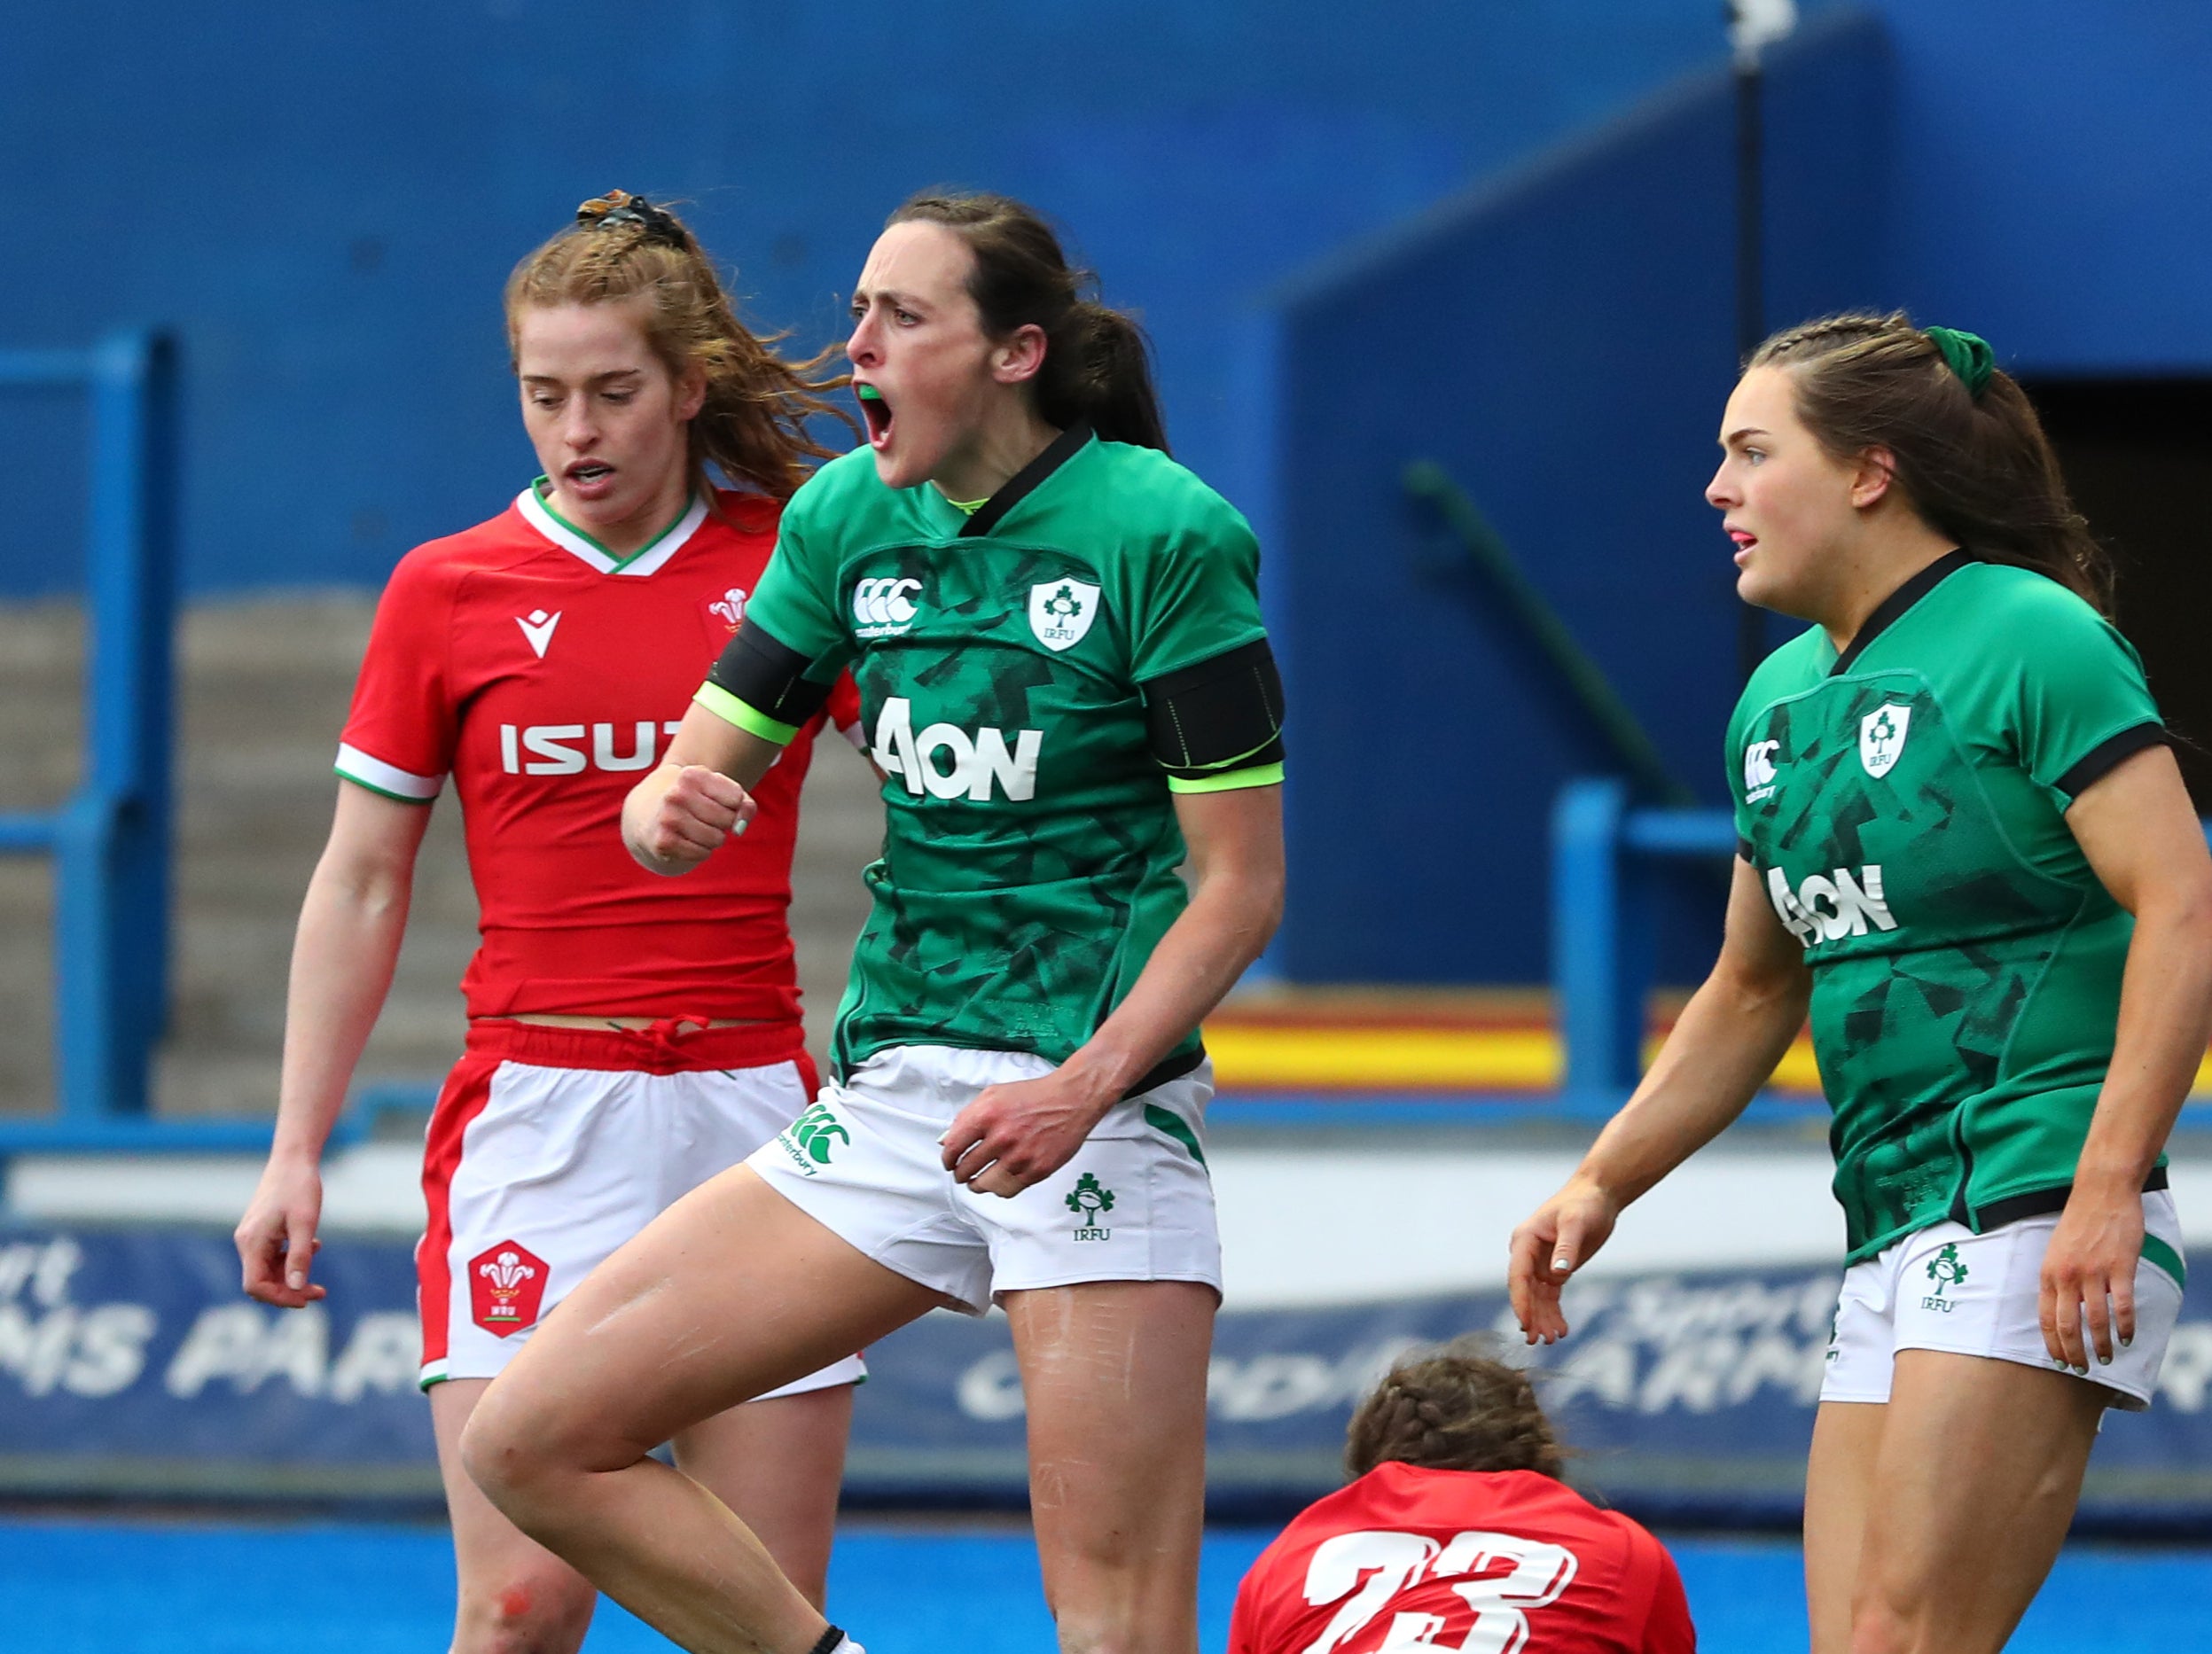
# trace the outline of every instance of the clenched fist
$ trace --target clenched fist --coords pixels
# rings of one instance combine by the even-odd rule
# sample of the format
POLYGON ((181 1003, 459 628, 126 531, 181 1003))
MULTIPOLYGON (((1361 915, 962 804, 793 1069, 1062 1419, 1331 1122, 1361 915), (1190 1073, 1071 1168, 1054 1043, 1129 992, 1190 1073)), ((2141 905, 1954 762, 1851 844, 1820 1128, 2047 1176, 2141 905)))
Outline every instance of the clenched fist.
POLYGON ((626 800, 623 815, 624 839, 635 859, 649 870, 665 875, 681 874, 700 863, 732 835, 742 832, 757 810, 756 801, 742 785, 715 769, 699 764, 673 768, 665 766, 641 782, 626 800))

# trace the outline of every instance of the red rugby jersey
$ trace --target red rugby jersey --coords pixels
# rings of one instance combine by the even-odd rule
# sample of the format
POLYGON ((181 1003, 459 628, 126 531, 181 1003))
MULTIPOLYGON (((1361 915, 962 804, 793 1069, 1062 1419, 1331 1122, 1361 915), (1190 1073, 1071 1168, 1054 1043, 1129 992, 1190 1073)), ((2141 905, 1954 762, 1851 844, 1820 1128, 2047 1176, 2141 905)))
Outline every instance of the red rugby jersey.
MULTIPOLYGON (((718 519, 699 500, 661 537, 622 559, 552 513, 532 488, 496 519, 413 550, 396 566, 379 603, 335 767, 345 779, 403 800, 431 801, 450 773, 462 806, 482 940, 462 981, 469 1014, 590 1013, 771 1019, 796 1017, 799 1002, 786 914, 799 796, 818 720, 791 744, 757 790, 761 811, 746 833, 678 879, 651 874, 634 862, 620 839, 620 807, 629 788, 663 753, 705 673, 733 634, 773 547, 779 506, 757 495, 722 493, 718 519)), ((841 681, 826 714, 850 734, 859 719, 850 680, 841 681)))
POLYGON ((1659 1541, 1630 1518, 1596 1508, 1559 1481, 1531 1471, 1478 1472, 1425 1469, 1390 1461, 1304 1510, 1262 1553, 1241 1583, 1233 1612, 1228 1654, 1357 1654, 1429 1649, 1520 1654, 1694 1654, 1695 1635, 1677 1568, 1659 1541))

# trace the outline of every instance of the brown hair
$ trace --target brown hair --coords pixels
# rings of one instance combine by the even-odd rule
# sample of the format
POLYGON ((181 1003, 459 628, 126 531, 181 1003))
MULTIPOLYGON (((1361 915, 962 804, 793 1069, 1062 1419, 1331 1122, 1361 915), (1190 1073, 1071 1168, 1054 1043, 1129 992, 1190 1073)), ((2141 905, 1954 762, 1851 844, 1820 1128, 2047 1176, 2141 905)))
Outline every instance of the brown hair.
POLYGON ((1830 456, 1844 461, 1877 446, 1894 455, 1895 482, 1928 525, 1983 558, 2024 566, 2058 581, 2109 615, 2114 576, 2110 560, 2071 503, 2060 468, 2033 407, 2017 382, 2002 371, 1991 371, 1984 388, 1972 392, 1931 338, 1900 312, 1845 314, 1812 321, 1770 336, 1751 355, 1746 367, 1778 365, 1791 370, 1797 415, 1830 456))
POLYGON ((783 336, 757 337, 739 323, 716 271, 690 230, 668 210, 618 190, 580 207, 577 223, 547 241, 519 263, 505 285, 504 308, 511 356, 518 349, 520 316, 526 307, 607 303, 643 297, 647 343, 673 376, 696 366, 706 377, 706 397, 687 433, 692 490, 714 505, 707 467, 711 462, 731 482, 787 499, 808 477, 810 461, 837 456, 806 428, 809 417, 828 413, 858 433, 850 416, 821 396, 848 383, 842 376, 815 377, 833 352, 793 364, 768 348, 783 336))
POLYGON ((1348 1431, 1345 1461, 1348 1474, 1357 1478, 1384 1462, 1395 1461, 1426 1468, 1492 1471, 1530 1471, 1558 1478, 1566 1456, 1536 1396, 1528 1374, 1486 1354, 1489 1340, 1469 1338, 1400 1358, 1356 1411, 1348 1431))
POLYGON ((1153 380, 1148 339, 1135 317, 1083 295, 1083 289, 1097 285, 1094 273, 1070 267, 1057 235, 1041 215, 1021 203, 998 194, 928 191, 916 194, 894 212, 886 225, 924 221, 945 226, 961 236, 974 258, 967 285, 988 334, 1001 338, 1025 325, 1037 325, 1046 336, 1045 359, 1034 382, 1039 417, 1061 430, 1087 421, 1101 438, 1168 451, 1165 428, 1153 380))

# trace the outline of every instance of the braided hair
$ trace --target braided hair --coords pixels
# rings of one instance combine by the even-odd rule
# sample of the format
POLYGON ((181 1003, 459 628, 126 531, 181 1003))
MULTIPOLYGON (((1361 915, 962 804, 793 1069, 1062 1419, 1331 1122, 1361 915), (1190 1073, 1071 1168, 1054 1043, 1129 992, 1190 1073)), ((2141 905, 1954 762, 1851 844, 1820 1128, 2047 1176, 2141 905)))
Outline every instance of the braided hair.
POLYGON ((1842 313, 1776 332, 1753 351, 1746 367, 1776 366, 1789 369, 1798 417, 1832 458, 1845 462, 1877 447, 1893 455, 1895 480, 1927 524, 1985 559, 2028 567, 2067 586, 2108 616, 2114 573, 2108 556, 2074 507, 2038 417, 2016 380, 1982 358, 1971 373, 1962 371, 1943 349, 1945 331, 1919 329, 1903 313, 1842 313))
POLYGON ((829 414, 859 434, 850 414, 824 400, 824 394, 845 386, 846 377, 821 375, 834 349, 803 363, 788 363, 769 348, 783 336, 757 337, 739 321, 722 282, 695 237, 675 214, 628 191, 611 191, 580 206, 575 222, 523 259, 509 277, 504 298, 511 354, 518 348, 520 316, 527 307, 645 300, 644 324, 649 345, 673 376, 695 367, 705 376, 706 399, 688 426, 689 464, 692 491, 714 503, 707 465, 715 466, 731 484, 788 499, 809 474, 811 462, 837 456, 808 430, 810 417, 829 414))
POLYGON ((1393 1460, 1425 1468, 1489 1471, 1530 1471, 1558 1479, 1566 1456, 1536 1396, 1528 1374, 1488 1354, 1489 1340, 1466 1337, 1438 1348, 1411 1353, 1397 1361, 1357 1409, 1348 1430, 1344 1464, 1354 1479, 1393 1460))

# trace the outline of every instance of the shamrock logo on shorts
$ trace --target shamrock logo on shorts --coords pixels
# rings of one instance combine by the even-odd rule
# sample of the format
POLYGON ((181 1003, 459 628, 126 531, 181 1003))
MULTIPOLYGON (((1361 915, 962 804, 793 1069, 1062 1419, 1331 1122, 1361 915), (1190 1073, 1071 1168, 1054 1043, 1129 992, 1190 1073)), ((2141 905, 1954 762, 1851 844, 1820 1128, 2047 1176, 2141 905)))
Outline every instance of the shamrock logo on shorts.
POLYGON ((1078 1218, 1077 1238, 1101 1238, 1106 1232, 1098 1228, 1098 1219, 1113 1209, 1116 1200, 1113 1191, 1100 1184, 1094 1174, 1083 1173, 1072 1191, 1065 1197, 1065 1204, 1078 1218))
POLYGON ((1927 1267, 1927 1276, 1937 1282, 1935 1296, 1941 1297, 1949 1284, 1962 1283, 1969 1275, 1968 1268, 1958 1258, 1958 1248, 1956 1243, 1949 1243, 1942 1247, 1927 1267))

